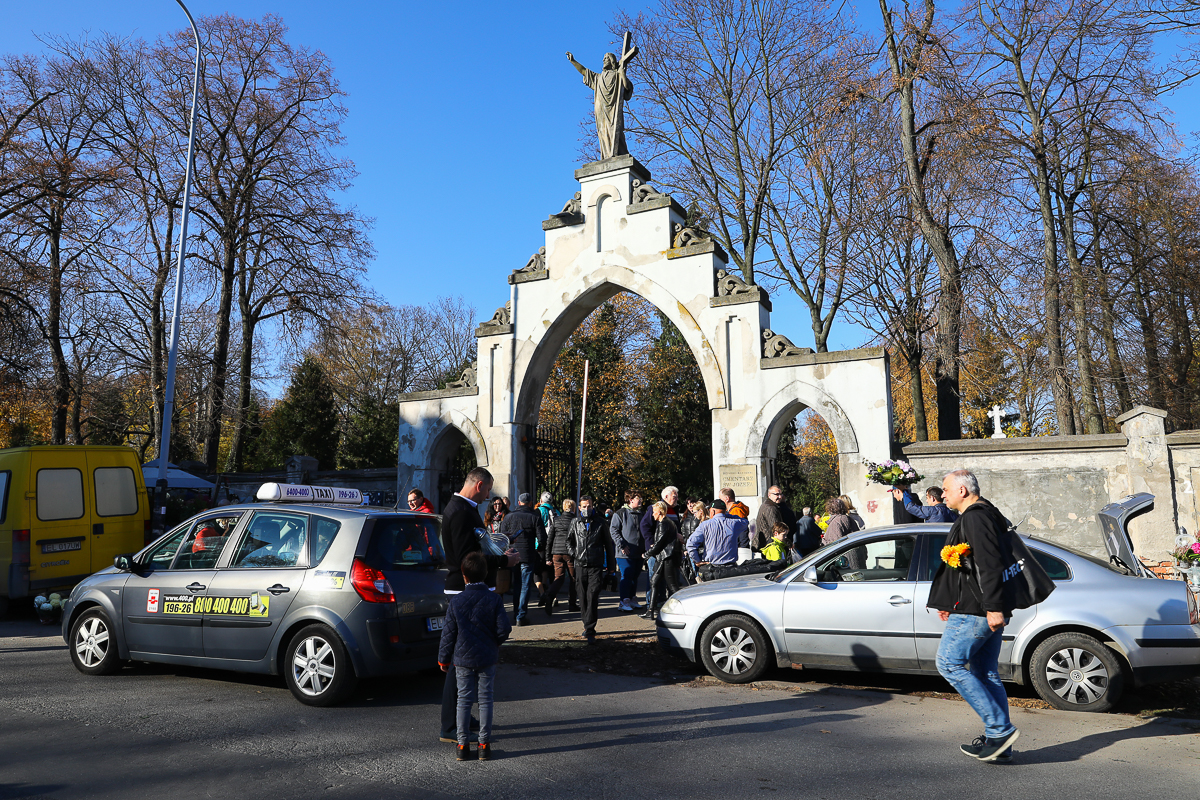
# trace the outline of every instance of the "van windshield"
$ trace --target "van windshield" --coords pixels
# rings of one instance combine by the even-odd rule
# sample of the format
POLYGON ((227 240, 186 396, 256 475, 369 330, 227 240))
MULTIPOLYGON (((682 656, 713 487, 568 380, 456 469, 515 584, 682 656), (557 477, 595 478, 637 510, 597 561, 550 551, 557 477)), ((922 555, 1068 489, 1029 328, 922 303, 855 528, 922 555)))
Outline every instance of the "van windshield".
POLYGON ((374 568, 383 570, 413 567, 441 565, 446 560, 440 540, 440 522, 433 518, 417 518, 394 516, 376 517, 365 559, 368 565, 374 568))

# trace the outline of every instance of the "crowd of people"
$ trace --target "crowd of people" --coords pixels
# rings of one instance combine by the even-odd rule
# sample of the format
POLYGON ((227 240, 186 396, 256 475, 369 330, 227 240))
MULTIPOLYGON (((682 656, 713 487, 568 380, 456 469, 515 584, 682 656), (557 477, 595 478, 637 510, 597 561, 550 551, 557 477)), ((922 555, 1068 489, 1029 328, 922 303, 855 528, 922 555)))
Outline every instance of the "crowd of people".
MULTIPOLYGON (((510 511, 506 498, 491 496, 493 478, 485 468, 475 468, 443 512, 442 537, 449 569, 444 590, 451 596, 439 652, 439 666, 447 672, 442 701, 441 740, 456 743, 458 761, 471 759, 470 742, 478 741, 477 759, 489 760, 494 681, 500 646, 512 631, 498 578, 503 569, 517 576, 511 588, 518 626, 528 624, 528 606, 536 591, 545 614, 552 616, 564 583, 568 585, 570 607, 580 611, 586 643, 595 644, 600 592, 615 579, 622 612, 639 611, 638 582, 643 567, 650 573, 643 615, 652 618, 669 596, 709 567, 728 565, 758 556, 771 564, 783 564, 862 529, 864 523, 848 496, 829 497, 819 518, 806 507, 797 518, 779 486, 770 486, 754 520, 732 490, 723 488, 712 502, 691 498, 681 502, 678 487, 664 487, 658 500, 648 503, 639 491, 629 491, 620 510, 607 508, 590 496, 564 500, 559 511, 548 493, 536 503, 524 492, 510 511), (478 734, 471 734, 471 708, 479 706, 478 734), (487 501, 481 520, 478 506, 487 501)), ((1007 597, 998 577, 1022 569, 1023 561, 1012 565, 998 557, 1012 537, 1007 521, 981 496, 974 474, 961 470, 947 475, 941 488, 928 488, 923 505, 908 489, 896 488, 893 496, 917 519, 954 522, 949 539, 964 542, 981 564, 979 586, 968 592, 961 574, 941 569, 934 578, 929 604, 948 625, 938 650, 937 667, 985 722, 985 734, 960 747, 965 754, 984 761, 1006 760, 1019 733, 1011 722, 997 664, 1002 632, 1014 609, 1028 606, 1007 597)), ((416 489, 409 496, 410 508, 423 508, 424 497, 416 489)), ((853 548, 845 556, 852 560, 858 555, 853 548)))
MULTIPOLYGON (((531 625, 530 606, 537 607, 550 619, 565 601, 567 611, 581 613, 584 639, 594 641, 598 596, 606 588, 619 594, 618 610, 652 620, 665 601, 680 588, 703 579, 707 567, 723 567, 761 558, 768 562, 791 563, 824 545, 864 528, 864 522, 849 496, 829 497, 819 513, 804 506, 797 515, 787 500, 782 486, 771 485, 753 517, 731 488, 722 488, 715 499, 683 498, 675 485, 663 488, 656 499, 636 490, 627 491, 619 508, 589 496, 558 502, 546 491, 535 502, 531 494, 522 493, 512 508, 507 497, 490 495, 482 500, 482 534, 517 556, 513 565, 498 565, 488 584, 501 594, 511 594, 516 626, 531 625), (643 572, 646 576, 644 605, 637 596, 643 572)), ((940 488, 929 488, 923 503, 910 491, 898 489, 893 494, 916 519, 950 523, 958 516, 941 502, 940 488)), ((407 496, 410 509, 433 514, 433 506, 418 488, 407 496)))

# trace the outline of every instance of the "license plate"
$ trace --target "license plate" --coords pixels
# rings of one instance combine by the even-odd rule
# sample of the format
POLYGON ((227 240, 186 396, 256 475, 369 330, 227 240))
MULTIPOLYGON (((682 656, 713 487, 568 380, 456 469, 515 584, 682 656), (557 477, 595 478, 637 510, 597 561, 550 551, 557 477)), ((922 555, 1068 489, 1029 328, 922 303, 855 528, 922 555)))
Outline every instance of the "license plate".
POLYGON ((432 617, 427 619, 428 631, 439 631, 443 629, 445 620, 445 617, 432 617))
POLYGON ((48 543, 40 545, 42 554, 54 553, 72 551, 80 551, 82 548, 82 542, 78 541, 66 542, 48 543))

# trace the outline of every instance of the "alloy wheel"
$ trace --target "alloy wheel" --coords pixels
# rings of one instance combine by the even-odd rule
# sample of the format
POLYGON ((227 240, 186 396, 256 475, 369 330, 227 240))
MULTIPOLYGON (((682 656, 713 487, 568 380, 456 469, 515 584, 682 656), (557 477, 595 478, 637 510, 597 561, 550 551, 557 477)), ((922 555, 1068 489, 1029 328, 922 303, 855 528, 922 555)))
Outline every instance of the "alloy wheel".
POLYGON ((93 616, 82 623, 77 630, 75 645, 76 653, 82 665, 89 668, 95 667, 102 662, 107 654, 110 643, 110 633, 103 621, 97 616, 93 616))
POLYGON ((295 684, 304 695, 315 697, 326 691, 336 674, 337 666, 334 650, 326 640, 319 636, 311 636, 301 641, 294 651, 292 669, 295 684))
POLYGON ((742 674, 752 667, 756 658, 756 649, 754 640, 747 631, 739 627, 730 626, 718 630, 712 638, 710 645, 710 654, 717 667, 723 671, 732 675, 742 674))

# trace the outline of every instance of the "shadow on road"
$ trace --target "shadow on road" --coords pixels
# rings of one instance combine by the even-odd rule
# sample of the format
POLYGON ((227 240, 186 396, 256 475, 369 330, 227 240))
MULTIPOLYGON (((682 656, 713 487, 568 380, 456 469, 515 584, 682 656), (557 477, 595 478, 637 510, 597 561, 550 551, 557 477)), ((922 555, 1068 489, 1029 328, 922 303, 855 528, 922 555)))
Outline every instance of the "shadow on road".
POLYGON ((1090 734, 1075 740, 1064 742, 1035 750, 1021 750, 1020 759, 1022 764, 1050 764, 1077 761, 1083 757, 1100 751, 1112 745, 1132 740, 1173 736, 1196 736, 1196 731, 1185 726, 1158 720, 1153 720, 1134 728, 1126 728, 1090 734))
POLYGON ((24 800, 37 800, 41 798, 49 798, 51 792, 59 791, 68 788, 65 784, 44 785, 28 784, 21 783, 17 784, 0 783, 0 800, 16 800, 20 798, 24 800))
POLYGON ((532 738, 548 738, 568 742, 561 745, 521 751, 521 755, 550 754, 575 750, 582 746, 589 749, 668 740, 684 742, 757 733, 776 733, 854 720, 863 716, 859 711, 886 701, 886 698, 827 696, 815 691, 809 694, 684 710, 650 711, 631 714, 593 716, 576 719, 504 725, 504 741, 532 738), (592 736, 607 734, 620 731, 619 737, 593 740, 592 736), (826 704, 838 706, 824 711, 826 704))

